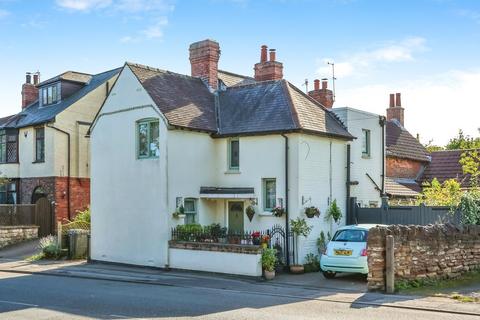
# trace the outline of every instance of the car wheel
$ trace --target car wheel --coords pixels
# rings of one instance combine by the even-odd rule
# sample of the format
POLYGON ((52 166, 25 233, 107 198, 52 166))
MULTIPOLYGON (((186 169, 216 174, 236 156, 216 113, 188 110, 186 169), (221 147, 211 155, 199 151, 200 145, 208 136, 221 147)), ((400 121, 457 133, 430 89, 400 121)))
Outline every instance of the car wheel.
POLYGON ((333 279, 335 277, 336 273, 337 272, 323 271, 323 274, 326 279, 333 279))

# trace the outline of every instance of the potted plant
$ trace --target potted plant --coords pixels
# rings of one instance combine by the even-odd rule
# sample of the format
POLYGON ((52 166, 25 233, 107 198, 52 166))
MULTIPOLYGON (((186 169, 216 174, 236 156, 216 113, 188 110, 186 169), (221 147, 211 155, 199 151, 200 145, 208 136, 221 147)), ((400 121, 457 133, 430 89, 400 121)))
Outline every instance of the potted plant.
POLYGON ((261 243, 261 235, 259 231, 255 231, 257 232, 253 232, 251 236, 252 236, 252 241, 253 245, 260 245, 261 243))
POLYGON ((320 255, 320 259, 321 259, 321 255, 326 253, 327 245, 330 240, 331 240, 331 236, 330 232, 327 232, 327 236, 324 235, 326 234, 322 231, 321 230, 319 238, 317 238, 317 243, 318 251, 320 255))
POLYGON ((272 214, 276 217, 282 217, 284 215, 285 211, 286 210, 282 207, 280 206, 276 206, 271 210, 272 214))
POLYGON ((320 263, 318 255, 314 255, 313 253, 308 253, 305 258, 304 271, 308 273, 309 272, 316 272, 320 271, 320 263))
POLYGON ((266 249, 268 246, 270 240, 270 236, 268 235, 264 235, 261 237, 261 241, 260 241, 263 248, 266 249))
POLYGON ((319 217, 320 215, 320 211, 317 207, 313 206, 305 208, 305 213, 308 218, 319 217))
POLYGON ((261 260, 263 271, 264 269, 264 276, 266 280, 272 280, 275 276, 275 267, 277 259, 276 256, 276 250, 274 249, 266 248, 268 249, 263 249, 262 254, 261 260))
POLYGON ((246 209, 246 214, 249 219, 250 223, 251 222, 255 214, 255 209, 253 205, 249 205, 246 209))
POLYGON ((185 218, 184 208, 183 205, 179 205, 181 206, 177 207, 174 213, 172 213, 172 217, 176 219, 181 219, 185 218))
POLYGON ((291 230, 296 238, 295 244, 296 244, 295 253, 296 251, 296 257, 297 263, 290 266, 290 271, 295 274, 299 274, 304 272, 304 267, 302 264, 298 264, 298 240, 299 236, 302 236, 307 237, 310 233, 312 229, 312 226, 310 226, 306 223, 305 219, 298 217, 296 220, 292 219, 290 220, 291 230))
POLYGON ((340 209, 337 204, 336 199, 334 199, 327 210, 325 217, 325 220, 330 222, 333 221, 336 223, 338 223, 342 217, 342 213, 340 209))

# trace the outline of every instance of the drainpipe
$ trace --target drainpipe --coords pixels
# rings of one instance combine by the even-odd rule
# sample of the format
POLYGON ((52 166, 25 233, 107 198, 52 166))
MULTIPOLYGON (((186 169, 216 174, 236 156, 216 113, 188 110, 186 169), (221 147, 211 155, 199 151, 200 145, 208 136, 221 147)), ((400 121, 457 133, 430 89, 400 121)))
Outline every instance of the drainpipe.
POLYGON ((351 145, 347 143, 347 149, 346 170, 346 200, 347 220, 347 224, 352 224, 353 217, 352 216, 351 208, 350 204, 351 204, 350 196, 351 176, 350 178, 351 172, 351 145))
POLYGON ((381 197, 385 197, 385 126, 386 120, 384 116, 380 116, 379 119, 379 123, 382 128, 382 160, 381 158, 382 164, 382 172, 381 179, 382 177, 381 190, 381 197))
POLYGON ((288 267, 290 264, 289 249, 290 245, 289 240, 289 222, 288 201, 288 194, 289 186, 288 182, 289 170, 288 156, 289 142, 288 137, 284 134, 282 134, 282 136, 285 140, 285 215, 286 219, 285 223, 286 237, 286 262, 288 267))
POLYGON ((48 124, 47 123, 47 127, 51 128, 66 135, 67 137, 67 199, 68 203, 67 212, 68 220, 71 220, 71 212, 70 193, 70 182, 71 168, 70 161, 71 157, 70 144, 70 133, 53 126, 54 125, 48 124))

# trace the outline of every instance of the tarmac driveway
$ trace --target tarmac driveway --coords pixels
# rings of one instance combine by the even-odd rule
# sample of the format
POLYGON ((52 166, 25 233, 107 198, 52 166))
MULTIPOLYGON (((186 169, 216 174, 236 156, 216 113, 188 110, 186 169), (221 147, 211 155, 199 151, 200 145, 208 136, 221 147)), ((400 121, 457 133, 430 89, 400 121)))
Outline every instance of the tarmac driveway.
POLYGON ((277 274, 272 283, 285 284, 296 286, 331 289, 350 292, 367 292, 367 282, 365 277, 360 274, 346 273, 338 273, 334 279, 326 279, 321 272, 313 272, 298 275, 294 274, 284 273, 277 274))
POLYGON ((31 256, 40 252, 38 247, 39 239, 27 241, 9 246, 0 249, 0 259, 17 260, 23 260, 31 256))

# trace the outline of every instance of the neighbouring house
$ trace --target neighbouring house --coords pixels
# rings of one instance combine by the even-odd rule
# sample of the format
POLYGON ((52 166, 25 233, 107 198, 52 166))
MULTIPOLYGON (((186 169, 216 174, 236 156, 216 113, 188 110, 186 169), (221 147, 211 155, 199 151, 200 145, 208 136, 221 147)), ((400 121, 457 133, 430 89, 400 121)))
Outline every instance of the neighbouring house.
MULTIPOLYGON (((0 187, 0 204, 35 204, 39 201, 45 202, 45 210, 54 210, 49 215, 59 221, 73 218, 77 210, 84 210, 90 204, 90 174, 89 141, 86 136, 89 127, 100 107, 104 101, 120 70, 116 69, 93 75, 71 71, 66 72, 40 83, 40 73, 26 73, 26 83, 22 85, 22 110, 17 114, 0 119, 0 173, 9 179, 9 183, 0 187)), ((51 218, 50 225, 54 224, 51 218)))
POLYGON ((421 191, 421 179, 426 167, 430 164, 431 158, 428 152, 420 142, 408 132, 404 125, 404 109, 401 104, 401 93, 390 94, 390 103, 387 109, 386 138, 386 167, 385 190, 390 202, 393 203, 410 203, 415 200, 421 191))
MULTIPOLYGON (((207 244, 177 244, 171 241, 172 229, 180 225, 194 223, 205 225, 217 223, 231 231, 242 233, 257 230, 270 230, 275 226, 288 230, 288 219, 305 218, 304 208, 314 206, 321 210, 320 218, 306 219, 314 229, 306 239, 300 237, 297 254, 301 263, 308 252, 318 254, 316 240, 321 232, 334 231, 336 227, 323 220, 329 204, 336 200, 344 215, 339 224, 345 224, 349 194, 372 206, 379 203, 383 185, 382 136, 381 116, 347 108, 332 111, 332 105, 321 105, 313 94, 307 95, 283 78, 283 64, 277 61, 274 49, 261 48, 260 61, 254 65, 254 78, 219 70, 220 45, 211 39, 190 44, 191 76, 132 63, 125 64, 90 129, 92 165, 91 171, 92 223, 91 257, 95 260, 159 267, 168 267, 253 275, 261 275, 258 252, 241 246, 221 245, 207 248, 207 244), (282 207, 287 212, 278 218, 271 213, 275 207, 282 207), (247 206, 256 210, 252 217, 246 215, 247 206), (184 209, 181 215, 173 215, 180 207, 184 209), (364 116, 367 121, 357 121, 364 116)), ((324 93, 332 93, 325 87, 324 93)))
MULTIPOLYGON (((447 180, 452 179, 458 181, 463 189, 467 189, 472 186, 470 174, 464 174, 462 166, 460 162, 463 153, 473 150, 442 150, 440 151, 435 151, 430 153, 431 157, 431 161, 425 170, 421 179, 424 182, 431 182, 435 178, 441 183, 447 180)), ((480 148, 476 151, 480 152, 480 148)))

